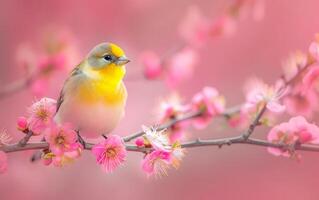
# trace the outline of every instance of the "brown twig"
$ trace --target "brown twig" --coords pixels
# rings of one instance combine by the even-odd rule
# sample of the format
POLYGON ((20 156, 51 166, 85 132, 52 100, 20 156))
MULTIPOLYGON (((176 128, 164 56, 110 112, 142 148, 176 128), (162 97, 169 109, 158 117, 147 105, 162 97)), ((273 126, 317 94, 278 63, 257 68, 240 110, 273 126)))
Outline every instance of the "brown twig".
POLYGON ((251 135, 254 131, 257 125, 258 126, 260 124, 260 120, 266 111, 267 107, 266 108, 267 104, 268 103, 264 103, 262 106, 261 110, 257 113, 255 118, 251 124, 250 123, 249 127, 246 132, 242 135, 245 140, 247 140, 251 135))
POLYGON ((27 144, 31 137, 32 137, 33 133, 33 132, 29 130, 25 133, 27 134, 18 142, 19 146, 23 147, 24 146, 27 144))

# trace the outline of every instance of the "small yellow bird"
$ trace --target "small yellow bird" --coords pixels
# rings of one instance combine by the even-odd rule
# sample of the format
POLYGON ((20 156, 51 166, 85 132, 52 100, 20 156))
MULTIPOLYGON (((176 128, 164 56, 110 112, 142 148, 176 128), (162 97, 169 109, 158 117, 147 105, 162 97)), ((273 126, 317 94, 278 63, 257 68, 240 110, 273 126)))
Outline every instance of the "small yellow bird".
POLYGON ((67 123, 71 123, 75 129, 81 132, 81 135, 88 137, 96 137, 102 134, 107 134, 115 128, 124 115, 127 96, 126 88, 122 80, 124 78, 126 71, 125 66, 129 61, 125 55, 124 51, 118 46, 112 43, 101 43, 93 48, 84 60, 71 72, 70 76, 65 82, 57 104, 57 111, 55 116, 55 120, 58 124, 67 123))

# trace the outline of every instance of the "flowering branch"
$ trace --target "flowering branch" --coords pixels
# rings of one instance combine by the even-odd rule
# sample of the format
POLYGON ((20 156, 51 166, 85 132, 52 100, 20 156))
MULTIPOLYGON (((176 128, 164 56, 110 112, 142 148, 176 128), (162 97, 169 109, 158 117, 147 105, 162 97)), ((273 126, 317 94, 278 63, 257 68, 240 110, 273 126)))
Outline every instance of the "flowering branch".
MULTIPOLYGON (((285 144, 277 144, 268 142, 264 140, 249 138, 254 131, 256 126, 260 125, 260 120, 266 111, 267 107, 267 103, 264 103, 262 107, 250 125, 246 132, 241 135, 236 137, 216 139, 206 140, 197 139, 197 140, 184 143, 181 144, 181 147, 186 148, 204 146, 220 146, 234 144, 239 143, 244 144, 248 144, 271 147, 282 149, 286 149, 289 147, 285 144)), ((25 137, 21 139, 18 143, 14 144, 7 145, 3 145, 0 147, 0 151, 9 152, 23 151, 25 150, 46 149, 50 148, 48 142, 28 143, 28 142, 32 135, 34 135, 33 131, 28 130, 25 137)), ((169 128, 181 122, 185 121, 199 117, 204 114, 205 110, 200 110, 200 111, 188 113, 180 117, 177 117, 157 127, 155 131, 161 131, 169 128)), ((289 80, 285 81, 284 87, 287 87, 295 82, 313 63, 314 62, 310 62, 303 68, 298 71, 298 73, 289 80)), ((224 111, 224 112, 219 115, 227 118, 233 114, 239 112, 241 106, 234 106, 224 111)), ((139 131, 123 138, 123 142, 127 143, 135 139, 144 135, 146 131, 139 131)), ((151 148, 141 148, 135 145, 126 144, 127 151, 132 151, 147 152, 153 149, 151 148)), ((294 150, 319 151, 319 147, 315 146, 295 145, 294 150)), ((84 148, 87 150, 91 150, 94 144, 90 143, 86 143, 84 148)))
MULTIPOLYGON (((247 140, 243 133, 242 135, 233 137, 229 137, 217 139, 198 139, 191 141, 186 142, 181 144, 181 148, 192 148, 196 147, 215 146, 221 147, 225 145, 229 146, 233 144, 246 144, 258 146, 278 148, 279 149, 286 150, 290 149, 306 151, 315 152, 319 152, 319 145, 305 145, 297 143, 293 145, 281 144, 272 143, 265 140, 258 139, 254 138, 248 138, 247 140)), ((49 149, 49 144, 46 142, 30 142, 23 146, 22 147, 19 143, 7 145, 0 146, 0 151, 3 151, 7 153, 29 150, 49 149)), ((155 149, 151 148, 141 148, 136 145, 127 143, 125 145, 127 151, 144 152, 142 153, 149 152, 155 149)), ((92 150, 92 147, 96 144, 92 143, 86 143, 85 150, 92 150)))
POLYGON ((31 89, 32 95, 38 96, 43 96, 46 90, 49 85, 49 80, 56 72, 64 70, 70 65, 73 65, 72 61, 73 57, 77 55, 77 52, 73 43, 70 33, 64 30, 65 31, 59 31, 49 35, 45 35, 45 39, 43 42, 41 51, 39 53, 34 47, 22 45, 18 52, 18 59, 22 66, 25 71, 24 77, 6 85, 0 88, 0 99, 11 96, 16 93, 26 89, 31 89), (37 54, 42 56, 34 56, 37 54))
MULTIPOLYGON (((205 16, 201 13, 200 9, 195 6, 190 6, 188 10, 187 14, 178 26, 178 31, 181 41, 176 43, 179 44, 169 49, 161 56, 154 52, 148 50, 141 53, 140 58, 143 68, 145 78, 149 80, 164 80, 169 87, 174 88, 184 81, 188 80, 191 76, 192 72, 200 57, 198 50, 208 43, 210 40, 233 35, 241 18, 247 15, 247 11, 254 13, 254 8, 258 4, 258 0, 235 0, 230 3, 223 12, 214 19, 205 16)), ((252 17, 256 19, 263 17, 260 15, 252 17)))
MULTIPOLYGON (((267 135, 267 139, 259 139, 252 136, 258 126, 266 125, 272 114, 283 112, 287 106, 286 99, 296 95, 299 102, 313 88, 314 82, 319 76, 319 66, 309 68, 319 61, 319 42, 315 42, 313 50, 304 57, 300 63, 293 63, 293 74, 285 74, 274 86, 268 85, 260 81, 252 87, 246 95, 246 101, 238 106, 225 109, 225 99, 215 88, 206 87, 194 96, 189 104, 171 103, 166 103, 163 107, 158 126, 149 128, 143 126, 142 130, 124 137, 113 135, 103 136, 102 140, 96 143, 87 142, 81 137, 80 133, 75 131, 71 124, 58 124, 54 119, 57 103, 54 99, 44 98, 32 105, 28 117, 20 117, 17 124, 19 130, 25 134, 23 138, 16 143, 10 143, 5 135, 0 134, 0 162, 6 159, 6 153, 30 150, 41 150, 31 160, 41 159, 46 165, 62 166, 81 156, 83 150, 91 151, 95 155, 97 163, 107 172, 111 172, 126 160, 127 151, 145 153, 142 163, 143 170, 149 175, 159 173, 166 174, 166 169, 171 166, 176 168, 184 155, 184 148, 216 146, 220 148, 234 144, 243 144, 266 147, 271 154, 289 157, 298 157, 297 151, 304 151, 319 152, 319 127, 308 122, 300 113, 286 122, 273 126, 267 135), (187 141, 181 139, 187 127, 191 125, 197 129, 204 129, 215 117, 224 117, 230 126, 244 121, 244 128, 237 136, 211 139, 198 139, 187 141), (36 142, 28 142, 33 135, 43 135, 43 140, 36 142), (301 90, 295 92, 296 87, 301 90)), ((34 77, 30 75, 25 80, 12 85, 0 92, 0 98, 7 95, 20 90, 32 83, 34 77)), ((192 53, 187 50, 184 56, 177 55, 179 61, 192 57, 192 53)), ((40 70, 36 76, 40 75, 46 71, 40 70)), ((45 69, 50 66, 47 61, 45 69)))

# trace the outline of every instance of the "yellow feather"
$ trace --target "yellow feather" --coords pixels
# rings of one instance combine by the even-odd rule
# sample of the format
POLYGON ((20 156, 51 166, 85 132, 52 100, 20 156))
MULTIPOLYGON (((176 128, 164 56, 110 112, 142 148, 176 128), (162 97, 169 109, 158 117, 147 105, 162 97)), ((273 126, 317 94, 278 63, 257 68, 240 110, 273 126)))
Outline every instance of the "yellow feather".
POLYGON ((79 99, 83 102, 90 103, 103 102, 106 104, 111 104, 111 105, 124 103, 122 102, 125 101, 127 95, 125 87, 122 81, 125 74, 125 66, 116 66, 115 64, 111 64, 101 69, 94 69, 86 64, 83 68, 82 71, 90 77, 79 85, 78 90, 79 99))
POLYGON ((118 46, 112 43, 110 44, 111 50, 112 52, 115 56, 120 57, 124 55, 124 51, 118 46))

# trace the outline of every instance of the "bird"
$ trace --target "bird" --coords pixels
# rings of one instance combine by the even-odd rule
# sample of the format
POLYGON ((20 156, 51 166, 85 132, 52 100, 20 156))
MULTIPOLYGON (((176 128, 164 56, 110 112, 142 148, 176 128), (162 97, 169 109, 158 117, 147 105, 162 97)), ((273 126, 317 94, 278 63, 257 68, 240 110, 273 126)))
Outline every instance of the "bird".
POLYGON ((78 131, 83 136, 90 138, 95 138, 110 133, 118 124, 125 114, 125 109, 127 98, 127 90, 123 81, 126 71, 125 65, 130 61, 126 56, 123 50, 117 45, 113 43, 106 42, 97 45, 90 51, 82 62, 73 69, 65 81, 59 97, 57 101, 57 106, 54 121, 58 124, 70 123, 74 129, 78 131))

